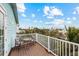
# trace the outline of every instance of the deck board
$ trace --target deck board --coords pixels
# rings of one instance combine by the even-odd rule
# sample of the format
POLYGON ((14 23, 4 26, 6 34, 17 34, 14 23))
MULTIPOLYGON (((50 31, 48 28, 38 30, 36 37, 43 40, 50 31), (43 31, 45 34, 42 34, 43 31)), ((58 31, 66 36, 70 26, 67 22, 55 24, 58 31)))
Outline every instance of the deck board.
POLYGON ((48 52, 47 51, 47 50, 40 45, 41 44, 35 43, 35 44, 30 46, 25 46, 27 45, 21 46, 18 50, 18 47, 14 47, 11 51, 12 52, 8 55, 11 56, 52 56, 54 55, 48 52))

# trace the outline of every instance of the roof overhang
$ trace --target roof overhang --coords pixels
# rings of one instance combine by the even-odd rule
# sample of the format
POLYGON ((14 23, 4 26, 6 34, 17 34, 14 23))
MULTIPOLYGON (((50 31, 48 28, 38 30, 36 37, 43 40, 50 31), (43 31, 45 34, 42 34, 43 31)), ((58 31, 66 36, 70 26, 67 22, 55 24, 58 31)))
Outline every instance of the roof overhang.
POLYGON ((17 24, 19 24, 18 17, 18 15, 16 3, 10 3, 10 5, 13 11, 16 23, 17 24))

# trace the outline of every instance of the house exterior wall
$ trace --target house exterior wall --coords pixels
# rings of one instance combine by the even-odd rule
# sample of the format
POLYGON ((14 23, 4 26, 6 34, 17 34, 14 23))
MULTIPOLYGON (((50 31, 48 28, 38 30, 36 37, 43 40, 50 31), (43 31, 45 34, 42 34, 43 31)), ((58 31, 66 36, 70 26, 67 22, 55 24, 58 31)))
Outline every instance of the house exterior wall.
POLYGON ((15 45, 16 31, 16 27, 17 29, 16 24, 14 14, 10 5, 11 4, 5 4, 7 3, 3 4, 0 4, 5 10, 6 11, 6 15, 4 19, 4 24, 5 22, 4 27, 5 27, 4 32, 4 55, 8 55, 12 47, 16 46, 15 45))

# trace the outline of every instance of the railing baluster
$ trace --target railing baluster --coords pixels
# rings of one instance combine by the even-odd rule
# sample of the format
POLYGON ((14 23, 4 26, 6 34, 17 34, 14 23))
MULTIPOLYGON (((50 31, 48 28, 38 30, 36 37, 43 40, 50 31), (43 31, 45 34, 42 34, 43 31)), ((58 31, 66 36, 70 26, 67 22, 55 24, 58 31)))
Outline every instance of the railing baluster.
POLYGON ((65 55, 65 43, 63 41, 63 55, 65 55))
POLYGON ((69 45, 69 57, 71 55, 70 52, 70 42, 69 45))
POLYGON ((55 43, 55 39, 54 42, 54 53, 55 51, 55 46, 56 48, 55 43))
POLYGON ((48 50, 50 53, 50 39, 48 35, 48 50))
POLYGON ((57 42, 57 56, 58 54, 58 40, 57 42))
POLYGON ((55 42, 55 47, 56 45, 55 49, 56 55, 57 53, 57 39, 55 42))
POLYGON ((64 54, 64 46, 63 43, 65 42, 62 42, 62 57, 64 54))
POLYGON ((65 56, 70 55, 68 56, 73 55, 73 56, 77 54, 75 53, 77 53, 79 57, 79 44, 67 41, 58 39, 56 38, 52 38, 54 39, 50 41, 50 37, 51 38, 53 37, 48 36, 48 41, 45 41, 46 38, 47 40, 47 36, 36 33, 34 34, 28 34, 18 35, 22 37, 22 39, 26 37, 27 35, 31 35, 33 39, 34 38, 35 38, 37 42, 41 43, 42 45, 46 47, 46 50, 47 48, 50 53, 50 50, 55 53, 56 54, 61 56, 62 54, 62 56, 65 55, 65 56), (53 44, 51 47, 51 43, 53 44), (52 41, 53 42, 51 42, 51 41, 52 41), (74 48, 71 48, 72 47, 74 48), (50 48, 51 48, 52 49, 50 49, 50 48), (72 50, 71 51, 71 49, 72 49, 72 50), (76 49, 76 50, 75 51, 75 49, 76 49))
POLYGON ((38 34, 36 32, 36 40, 38 43, 38 34))
POLYGON ((75 54, 75 45, 73 45, 73 57, 75 54))
POLYGON ((60 42, 60 57, 61 55, 61 40, 60 42))
POLYGON ((67 43, 65 41, 65 56, 67 56, 67 43))
POLYGON ((54 39, 53 41, 53 51, 54 49, 54 39))
POLYGON ((79 44, 78 46, 78 57, 79 55, 79 44))
POLYGON ((57 54, 58 46, 57 48, 58 43, 56 39, 56 52, 57 54))
POLYGON ((55 43, 54 48, 55 48, 54 51, 56 54, 56 39, 55 41, 54 45, 55 43))

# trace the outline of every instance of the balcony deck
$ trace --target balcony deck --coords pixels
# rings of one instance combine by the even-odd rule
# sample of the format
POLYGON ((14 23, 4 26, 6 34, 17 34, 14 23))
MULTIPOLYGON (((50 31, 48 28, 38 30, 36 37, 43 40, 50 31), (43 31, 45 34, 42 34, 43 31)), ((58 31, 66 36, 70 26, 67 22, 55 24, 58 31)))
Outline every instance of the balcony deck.
POLYGON ((18 47, 14 47, 11 51, 9 55, 10 56, 54 56, 54 55, 50 53, 44 48, 40 45, 40 44, 36 43, 33 45, 28 45, 30 46, 24 45, 26 46, 20 46, 19 50, 18 47))

